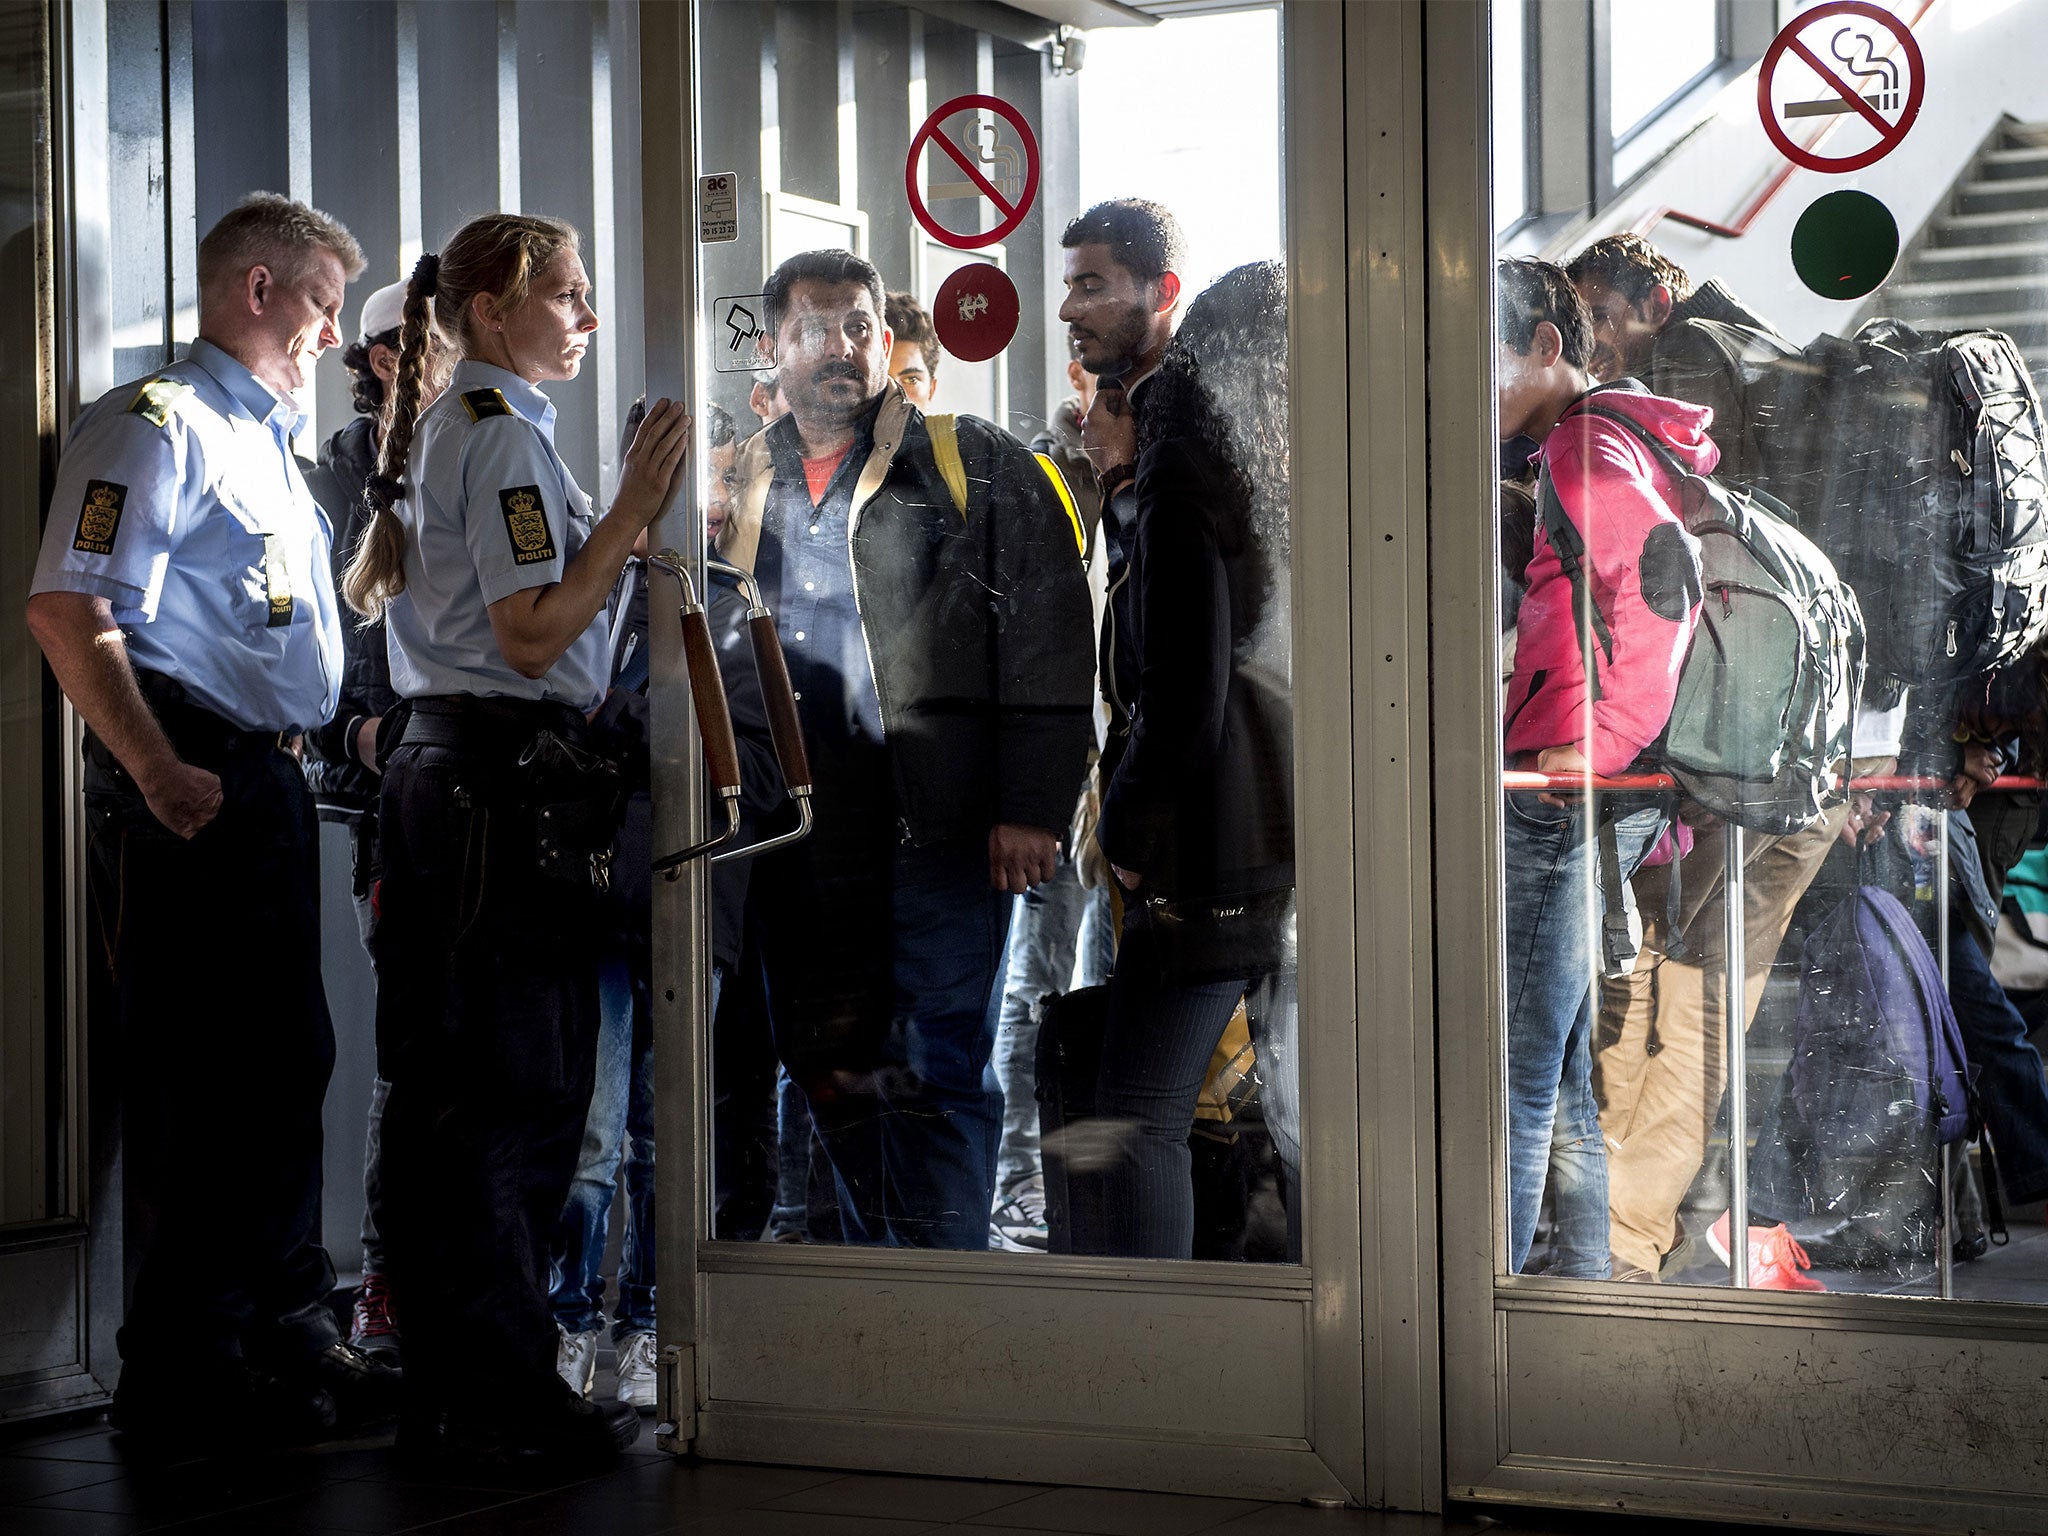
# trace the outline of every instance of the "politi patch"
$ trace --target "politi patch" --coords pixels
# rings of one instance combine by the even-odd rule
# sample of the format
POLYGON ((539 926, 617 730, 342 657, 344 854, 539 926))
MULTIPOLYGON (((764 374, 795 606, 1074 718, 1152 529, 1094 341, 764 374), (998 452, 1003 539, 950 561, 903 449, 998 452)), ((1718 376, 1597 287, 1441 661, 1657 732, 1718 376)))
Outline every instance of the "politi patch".
POLYGON ((501 507, 505 519, 516 565, 525 565, 554 561, 557 555, 540 490, 537 484, 500 490, 501 507))
POLYGON ((104 556, 112 555, 127 492, 126 485, 95 479, 87 482, 73 544, 74 550, 104 556))

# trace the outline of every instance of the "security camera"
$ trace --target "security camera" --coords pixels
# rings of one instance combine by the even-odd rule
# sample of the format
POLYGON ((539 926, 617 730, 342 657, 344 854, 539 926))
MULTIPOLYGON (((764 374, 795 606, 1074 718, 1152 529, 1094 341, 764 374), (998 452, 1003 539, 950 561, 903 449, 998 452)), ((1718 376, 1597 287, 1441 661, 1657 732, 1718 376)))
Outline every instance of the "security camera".
POLYGON ((1060 72, 1069 75, 1078 74, 1084 66, 1086 54, 1085 34, 1079 29, 1065 24, 1058 28, 1056 66, 1060 72))

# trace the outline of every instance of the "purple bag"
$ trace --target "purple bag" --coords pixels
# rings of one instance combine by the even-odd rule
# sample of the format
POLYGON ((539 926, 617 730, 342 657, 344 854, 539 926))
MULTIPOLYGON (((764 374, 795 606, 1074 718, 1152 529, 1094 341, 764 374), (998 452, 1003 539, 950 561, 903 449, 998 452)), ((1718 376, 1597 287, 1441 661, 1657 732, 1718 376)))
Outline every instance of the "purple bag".
POLYGON ((1936 958, 1901 902, 1882 888, 1861 885, 1811 934, 1805 947, 1793 1061, 1789 1070, 1791 1097, 1813 1133, 1815 1146, 1827 1152, 1901 1147, 1931 1125, 1936 1147, 1970 1137, 1976 1118, 1965 1049, 1936 958))

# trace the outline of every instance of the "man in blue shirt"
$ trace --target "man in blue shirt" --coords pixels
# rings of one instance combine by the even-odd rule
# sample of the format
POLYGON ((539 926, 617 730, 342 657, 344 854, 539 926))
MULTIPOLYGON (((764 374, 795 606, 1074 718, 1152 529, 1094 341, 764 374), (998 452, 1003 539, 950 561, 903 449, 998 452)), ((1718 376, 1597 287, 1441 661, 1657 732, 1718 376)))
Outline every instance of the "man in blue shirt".
POLYGON ((86 727, 87 882, 100 953, 108 961, 124 1086, 124 1165, 146 1238, 119 1344, 123 1360, 115 1423, 142 1442, 314 1434, 394 1408, 396 1374, 343 1345, 324 1302, 335 1272, 320 1242, 321 1108, 335 1047, 321 979, 315 814, 296 756, 300 737, 334 713, 343 662, 342 628, 330 568, 331 531, 293 460, 292 437, 304 420, 293 398, 336 333, 346 283, 364 266, 355 239, 327 214, 260 192, 229 212, 199 244, 200 332, 186 359, 112 391, 81 414, 60 464, 28 607, 29 627, 86 727))

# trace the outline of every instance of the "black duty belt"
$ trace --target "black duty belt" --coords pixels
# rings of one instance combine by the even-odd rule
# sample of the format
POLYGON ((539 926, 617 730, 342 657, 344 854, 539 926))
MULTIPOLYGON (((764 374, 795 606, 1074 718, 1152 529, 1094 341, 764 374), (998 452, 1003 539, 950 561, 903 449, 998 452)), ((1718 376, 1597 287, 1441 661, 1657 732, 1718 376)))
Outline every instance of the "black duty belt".
POLYGON ((571 744, 581 746, 588 740, 589 730, 585 717, 571 706, 548 700, 520 700, 464 695, 425 696, 413 700, 400 743, 516 757, 540 731, 549 730, 571 744))
POLYGON ((212 751, 255 752, 288 748, 292 733, 274 730, 249 730, 193 701, 183 684, 165 674, 137 669, 137 684, 163 729, 183 758, 212 751))

